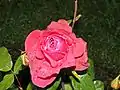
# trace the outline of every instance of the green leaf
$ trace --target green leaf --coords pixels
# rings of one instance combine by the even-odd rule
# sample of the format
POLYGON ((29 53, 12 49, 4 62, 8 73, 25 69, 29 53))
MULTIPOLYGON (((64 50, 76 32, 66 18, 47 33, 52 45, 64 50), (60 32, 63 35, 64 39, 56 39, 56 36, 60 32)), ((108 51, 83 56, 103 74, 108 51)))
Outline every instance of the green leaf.
POLYGON ((22 70, 22 59, 20 55, 16 61, 15 65, 14 66, 14 72, 15 74, 19 74, 19 71, 22 70))
POLYGON ((75 72, 77 71, 72 71, 72 73, 80 82, 80 78, 79 75, 75 72))
POLYGON ((69 25, 70 24, 72 23, 72 20, 69 20, 67 21, 69 25))
MULTIPOLYGON (((31 82, 30 81, 26 89, 24 90, 37 90, 39 89, 31 82)), ((41 89, 44 90, 42 88, 39 88, 41 90, 41 89)), ((45 90, 46 90, 46 89, 45 88, 45 90)))
POLYGON ((0 71, 6 71, 4 72, 11 70, 13 64, 12 61, 10 54, 8 52, 7 48, 3 47, 1 47, 0 50, 0 71))
POLYGON ((27 87, 27 90, 33 90, 32 87, 32 83, 30 82, 27 87))
POLYGON ((75 90, 82 90, 82 88, 80 82, 79 80, 78 82, 78 78, 76 81, 76 78, 72 76, 70 76, 71 81, 72 85, 72 86, 74 89, 75 90))
POLYGON ((73 90, 71 84, 67 83, 65 85, 64 83, 65 90, 73 90))
MULTIPOLYGON (((80 13, 77 17, 76 15, 75 21, 78 21, 79 19, 82 15, 80 13)), ((70 24, 74 21, 71 19, 66 21, 69 23, 67 24, 70 24)))
POLYGON ((84 90, 95 90, 95 88, 92 78, 87 74, 83 75, 81 78, 81 82, 80 80, 82 88, 84 90))
POLYGON ((54 83, 51 87, 47 88, 47 90, 57 90, 57 89, 59 86, 61 81, 61 77, 57 78, 59 79, 56 79, 54 83))
POLYGON ((6 90, 7 89, 13 84, 14 80, 14 75, 12 74, 8 74, 6 75, 5 75, 3 79, 0 83, 0 90, 6 90))
POLYGON ((14 83, 6 90, 19 90, 19 89, 14 83))
POLYGON ((94 64, 93 60, 89 59, 88 61, 90 65, 87 71, 87 73, 92 77, 90 78, 95 79, 95 75, 94 68, 94 64))
POLYGON ((94 83, 96 90, 104 90, 104 83, 101 81, 97 80, 95 81, 94 82, 94 83))
POLYGON ((85 75, 80 75, 80 81, 75 80, 75 78, 71 77, 70 76, 74 90, 95 90, 95 87, 93 82, 91 78, 88 74, 83 74, 85 75))
POLYGON ((82 15, 80 13, 75 19, 75 21, 78 21, 82 15))

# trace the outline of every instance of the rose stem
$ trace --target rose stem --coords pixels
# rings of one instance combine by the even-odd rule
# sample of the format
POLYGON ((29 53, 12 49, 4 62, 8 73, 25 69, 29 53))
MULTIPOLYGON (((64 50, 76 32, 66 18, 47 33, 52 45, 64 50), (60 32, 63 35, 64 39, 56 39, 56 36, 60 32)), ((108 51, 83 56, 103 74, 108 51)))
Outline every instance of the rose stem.
POLYGON ((20 90, 23 90, 19 80, 18 79, 16 75, 17 74, 14 74, 14 73, 11 69, 12 74, 13 73, 16 79, 18 83, 19 87, 20 90))
POLYGON ((76 21, 77 9, 78 5, 77 4, 78 0, 75 0, 75 4, 74 11, 74 16, 72 26, 73 29, 74 27, 75 21, 76 21))
POLYGON ((62 85, 62 90, 65 90, 64 83, 62 80, 61 87, 62 85))

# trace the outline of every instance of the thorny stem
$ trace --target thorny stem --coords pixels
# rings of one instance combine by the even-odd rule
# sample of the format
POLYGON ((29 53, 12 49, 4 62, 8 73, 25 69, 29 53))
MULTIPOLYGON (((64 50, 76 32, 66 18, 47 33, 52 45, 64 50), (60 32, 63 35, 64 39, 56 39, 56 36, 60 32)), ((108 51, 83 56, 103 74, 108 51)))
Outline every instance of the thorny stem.
POLYGON ((78 0, 75 0, 75 5, 74 12, 74 16, 73 20, 72 27, 73 28, 76 20, 77 10, 78 5, 77 4, 78 0))

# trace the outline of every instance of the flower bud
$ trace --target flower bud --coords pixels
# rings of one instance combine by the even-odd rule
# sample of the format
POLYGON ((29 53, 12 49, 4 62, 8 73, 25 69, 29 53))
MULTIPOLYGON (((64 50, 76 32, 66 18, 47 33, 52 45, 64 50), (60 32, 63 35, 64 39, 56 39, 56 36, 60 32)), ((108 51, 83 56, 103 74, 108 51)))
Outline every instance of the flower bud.
POLYGON ((21 52, 21 56, 23 64, 23 65, 28 66, 28 61, 29 63, 27 55, 24 51, 21 52))
POLYGON ((116 77, 111 83, 111 87, 114 89, 119 89, 120 87, 120 79, 119 81, 120 75, 116 77))

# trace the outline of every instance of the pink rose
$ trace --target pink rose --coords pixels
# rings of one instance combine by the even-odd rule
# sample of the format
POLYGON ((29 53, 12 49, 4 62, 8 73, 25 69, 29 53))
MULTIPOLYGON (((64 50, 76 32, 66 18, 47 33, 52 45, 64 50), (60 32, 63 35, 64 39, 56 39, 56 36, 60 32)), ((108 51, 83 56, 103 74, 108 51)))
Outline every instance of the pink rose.
POLYGON ((60 69, 64 68, 73 67, 71 68, 77 70, 81 71, 84 70, 88 68, 88 64, 87 59, 88 61, 87 53, 86 42, 81 38, 76 38, 75 34, 73 32, 72 34, 72 29, 67 22, 68 21, 62 20, 57 21, 59 22, 51 22, 51 23, 46 29, 41 31, 39 30, 35 30, 30 33, 27 38, 25 42, 25 50, 27 54, 29 62, 30 71, 32 80, 33 83, 38 86, 43 88, 52 83, 55 79, 57 75, 60 71, 60 69))

